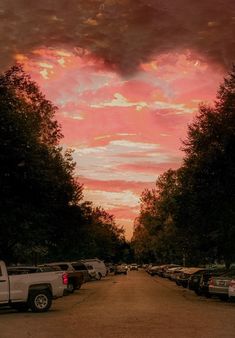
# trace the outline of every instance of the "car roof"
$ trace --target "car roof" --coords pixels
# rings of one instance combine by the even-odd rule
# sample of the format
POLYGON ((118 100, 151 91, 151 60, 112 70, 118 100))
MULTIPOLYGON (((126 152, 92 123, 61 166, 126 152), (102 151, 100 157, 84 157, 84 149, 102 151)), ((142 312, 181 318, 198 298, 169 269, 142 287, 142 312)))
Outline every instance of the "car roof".
POLYGON ((181 271, 184 273, 189 274, 193 274, 200 271, 204 271, 206 269, 204 268, 194 267, 190 267, 188 268, 183 268, 181 271))

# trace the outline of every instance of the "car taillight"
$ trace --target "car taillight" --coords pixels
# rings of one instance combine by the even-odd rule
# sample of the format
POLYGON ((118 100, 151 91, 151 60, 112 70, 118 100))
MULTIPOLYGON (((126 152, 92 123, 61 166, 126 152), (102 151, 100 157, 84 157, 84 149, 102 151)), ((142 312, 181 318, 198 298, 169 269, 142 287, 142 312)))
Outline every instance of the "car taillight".
POLYGON ((214 279, 212 277, 209 281, 209 285, 213 286, 214 284, 214 279))
POLYGON ((64 286, 65 285, 69 284, 68 283, 68 274, 67 273, 63 273, 62 278, 64 286))
POLYGON ((231 287, 235 287, 235 280, 231 280, 229 286, 231 287))

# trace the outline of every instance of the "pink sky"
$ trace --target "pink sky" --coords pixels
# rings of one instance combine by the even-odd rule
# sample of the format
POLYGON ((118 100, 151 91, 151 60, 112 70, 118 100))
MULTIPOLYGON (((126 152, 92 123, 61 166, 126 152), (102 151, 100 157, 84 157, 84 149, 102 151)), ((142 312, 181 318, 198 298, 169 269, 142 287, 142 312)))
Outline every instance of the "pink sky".
POLYGON ((123 77, 119 74, 105 67, 104 63, 93 56, 88 51, 38 48, 29 57, 22 54, 17 54, 15 59, 25 64, 25 68, 37 82, 48 98, 60 108, 56 117, 62 126, 63 137, 62 146, 74 149, 74 159, 77 163, 76 172, 80 182, 84 184, 84 198, 93 201, 95 205, 100 205, 116 217, 117 224, 125 227, 127 239, 131 238, 134 218, 138 215, 139 207, 139 196, 144 189, 153 187, 158 175, 171 168, 176 169, 181 165, 183 154, 180 149, 182 140, 186 137, 187 126, 192 120, 198 110, 198 103, 203 102, 213 102, 218 86, 224 75, 204 62, 189 50, 167 54, 162 54, 152 58, 150 62, 140 64, 139 70, 133 74, 123 77))

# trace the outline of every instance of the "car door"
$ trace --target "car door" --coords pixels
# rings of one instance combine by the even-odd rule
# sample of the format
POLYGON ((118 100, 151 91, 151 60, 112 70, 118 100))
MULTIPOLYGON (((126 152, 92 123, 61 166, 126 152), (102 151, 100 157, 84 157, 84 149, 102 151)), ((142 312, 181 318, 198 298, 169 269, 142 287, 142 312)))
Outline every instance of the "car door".
POLYGON ((6 273, 5 273, 0 264, 0 303, 4 303, 8 302, 9 298, 9 288, 8 277, 6 273))

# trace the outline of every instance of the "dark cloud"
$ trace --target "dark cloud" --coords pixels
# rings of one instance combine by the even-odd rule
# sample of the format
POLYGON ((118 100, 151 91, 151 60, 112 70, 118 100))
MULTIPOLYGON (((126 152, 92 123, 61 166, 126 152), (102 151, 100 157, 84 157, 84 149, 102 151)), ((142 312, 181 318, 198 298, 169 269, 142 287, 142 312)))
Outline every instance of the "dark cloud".
POLYGON ((141 62, 149 59, 154 55, 158 55, 164 52, 179 51, 187 48, 200 54, 201 58, 222 66, 228 68, 234 60, 235 52, 235 0, 207 0, 201 1, 193 0, 91 0, 0 0, 0 28, 1 68, 8 66, 12 63, 14 54, 19 53, 29 54, 37 47, 65 47, 74 50, 74 47, 88 50, 104 60, 106 64, 123 73, 130 73, 136 70, 141 62))

